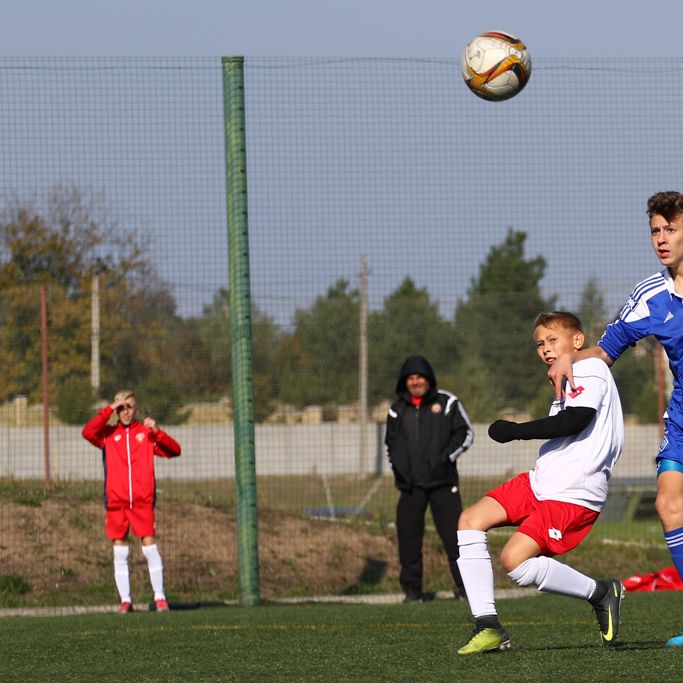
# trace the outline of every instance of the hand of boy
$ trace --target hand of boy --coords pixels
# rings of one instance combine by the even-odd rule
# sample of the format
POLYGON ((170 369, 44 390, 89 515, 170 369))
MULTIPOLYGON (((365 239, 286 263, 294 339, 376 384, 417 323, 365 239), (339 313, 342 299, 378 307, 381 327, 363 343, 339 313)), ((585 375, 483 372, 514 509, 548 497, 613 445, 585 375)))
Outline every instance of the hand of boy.
POLYGON ((508 443, 516 438, 514 434, 517 423, 505 420, 497 420, 488 427, 488 436, 499 443, 508 443))
POLYGON ((143 421, 143 425, 151 430, 153 434, 157 433, 159 428, 156 422, 153 418, 149 417, 146 417, 143 421))

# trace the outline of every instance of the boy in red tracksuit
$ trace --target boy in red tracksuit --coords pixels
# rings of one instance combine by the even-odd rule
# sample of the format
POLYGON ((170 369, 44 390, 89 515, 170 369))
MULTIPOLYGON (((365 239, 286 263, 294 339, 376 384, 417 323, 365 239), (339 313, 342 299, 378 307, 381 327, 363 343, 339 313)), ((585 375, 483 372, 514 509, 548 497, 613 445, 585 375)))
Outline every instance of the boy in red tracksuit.
POLYGON ((132 611, 128 562, 129 549, 127 539, 131 526, 135 536, 141 539, 143 553, 147 561, 157 611, 168 611, 163 584, 163 564, 156 545, 154 508, 156 493, 154 466, 154 456, 172 458, 181 455, 180 445, 157 425, 155 420, 148 416, 141 423, 134 419, 138 409, 133 391, 124 390, 117 393, 113 403, 101 409, 97 415, 86 424, 82 431, 83 437, 102 450, 105 477, 104 496, 106 511, 105 529, 108 537, 113 543, 115 581, 121 598, 119 613, 127 613, 132 611), (107 424, 114 413, 119 417, 116 425, 107 424))

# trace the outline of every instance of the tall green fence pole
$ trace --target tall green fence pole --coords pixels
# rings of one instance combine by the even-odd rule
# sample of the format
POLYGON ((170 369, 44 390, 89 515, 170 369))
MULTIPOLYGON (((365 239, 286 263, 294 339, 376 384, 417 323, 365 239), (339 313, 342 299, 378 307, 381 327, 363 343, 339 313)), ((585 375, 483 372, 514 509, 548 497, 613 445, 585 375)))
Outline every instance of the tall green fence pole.
POLYGON ((247 205, 247 187, 243 57, 226 57, 222 59, 223 77, 226 171, 227 215, 229 252, 230 312, 231 333, 233 405, 237 520, 238 584, 240 604, 249 606, 259 604, 259 572, 257 518, 253 398, 251 313, 247 205))

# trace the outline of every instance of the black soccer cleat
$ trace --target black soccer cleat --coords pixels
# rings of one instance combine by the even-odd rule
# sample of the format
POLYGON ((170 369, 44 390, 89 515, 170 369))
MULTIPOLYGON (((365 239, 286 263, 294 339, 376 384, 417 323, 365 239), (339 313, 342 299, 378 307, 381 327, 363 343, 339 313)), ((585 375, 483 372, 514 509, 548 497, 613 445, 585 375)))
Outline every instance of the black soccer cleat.
POLYGON ((595 600, 590 600, 599 626, 602 644, 608 648, 615 644, 618 634, 620 625, 620 610, 621 602, 624 596, 624 588, 621 581, 614 579, 598 580, 595 594, 603 596, 595 600))

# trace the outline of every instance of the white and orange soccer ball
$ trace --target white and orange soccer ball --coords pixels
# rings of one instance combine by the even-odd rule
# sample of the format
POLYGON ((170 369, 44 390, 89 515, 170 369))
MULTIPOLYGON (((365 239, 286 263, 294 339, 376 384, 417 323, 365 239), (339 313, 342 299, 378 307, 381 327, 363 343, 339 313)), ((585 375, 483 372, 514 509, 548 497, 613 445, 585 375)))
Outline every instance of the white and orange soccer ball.
POLYGON ((524 88, 531 74, 531 58, 525 45, 519 38, 502 31, 489 31, 476 36, 464 49, 461 60, 462 75, 469 89, 479 97, 492 101, 499 101, 511 98, 524 88))

